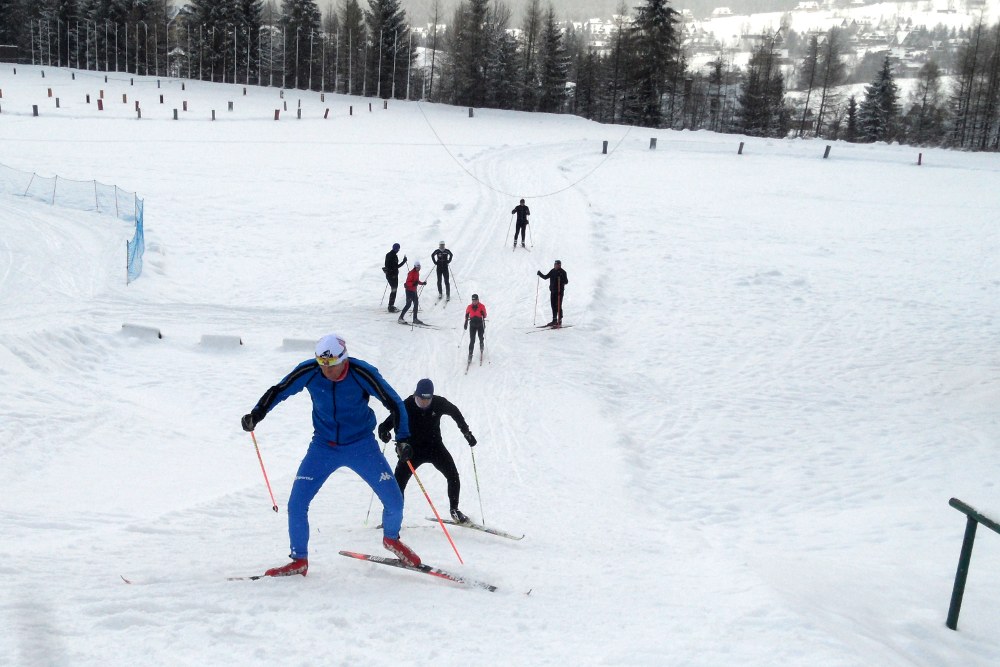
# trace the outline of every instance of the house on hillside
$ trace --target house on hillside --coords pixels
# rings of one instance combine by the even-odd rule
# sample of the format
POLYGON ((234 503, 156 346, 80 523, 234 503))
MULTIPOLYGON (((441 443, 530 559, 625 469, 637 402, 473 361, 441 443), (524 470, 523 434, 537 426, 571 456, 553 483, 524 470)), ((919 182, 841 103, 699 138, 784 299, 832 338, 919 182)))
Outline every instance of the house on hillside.
POLYGON ((733 14, 732 10, 728 7, 718 7, 712 10, 711 16, 715 18, 732 16, 733 14))

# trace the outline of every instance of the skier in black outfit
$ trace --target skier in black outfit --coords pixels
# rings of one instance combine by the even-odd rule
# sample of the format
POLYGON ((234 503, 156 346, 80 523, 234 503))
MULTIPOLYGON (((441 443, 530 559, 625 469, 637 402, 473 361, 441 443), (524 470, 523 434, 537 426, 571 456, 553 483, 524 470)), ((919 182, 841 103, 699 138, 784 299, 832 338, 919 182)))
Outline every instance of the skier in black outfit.
POLYGON ((525 199, 520 199, 519 205, 514 208, 511 213, 517 215, 516 222, 513 247, 516 247, 519 232, 521 236, 521 247, 525 247, 525 241, 526 227, 528 224, 528 217, 531 211, 525 204, 525 199))
POLYGON ((454 254, 445 247, 445 241, 440 241, 438 249, 431 254, 432 261, 436 267, 437 287, 439 294, 439 300, 444 295, 442 291, 442 278, 444 282, 446 293, 446 300, 450 301, 450 281, 449 266, 454 254))
POLYGON ((563 316, 562 305, 565 286, 568 282, 568 278, 566 272, 562 269, 560 260, 555 260, 553 268, 544 275, 539 270, 537 274, 540 278, 549 280, 550 298, 553 320, 544 326, 551 326, 556 327, 561 326, 563 316))
MULTIPOLYGON (((433 381, 426 378, 419 381, 414 394, 404 400, 409 424, 410 437, 408 441, 412 448, 412 455, 409 460, 415 469, 424 463, 430 463, 445 476, 452 519, 457 523, 468 523, 470 519, 459 510, 460 479, 453 458, 443 444, 440 427, 441 416, 448 415, 453 419, 471 447, 477 445, 477 440, 471 433, 463 416, 457 407, 443 397, 434 395, 433 381)), ((400 459, 394 471, 396 481, 403 492, 412 474, 406 460, 400 459)), ((391 431, 394 426, 394 419, 391 415, 377 427, 379 436, 384 443, 391 441, 391 431)))
POLYGON ((398 285, 398 276, 399 268, 407 263, 407 258, 404 254, 403 260, 398 262, 398 251, 400 247, 399 243, 394 243, 391 250, 385 255, 385 263, 383 268, 390 290, 388 305, 388 312, 393 313, 399 310, 394 306, 398 285))

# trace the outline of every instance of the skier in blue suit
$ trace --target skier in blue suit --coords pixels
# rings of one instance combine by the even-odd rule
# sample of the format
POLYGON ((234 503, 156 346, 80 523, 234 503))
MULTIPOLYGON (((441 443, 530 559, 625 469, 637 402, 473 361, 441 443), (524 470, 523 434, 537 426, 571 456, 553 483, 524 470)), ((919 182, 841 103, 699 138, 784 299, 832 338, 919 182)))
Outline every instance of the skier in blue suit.
POLYGON ((313 435, 306 454, 299 466, 288 503, 288 521, 292 563, 265 571, 267 576, 306 575, 308 567, 308 509, 311 501, 330 475, 343 465, 357 473, 376 493, 383 505, 383 546, 405 563, 419 566, 420 558, 398 539, 403 512, 403 497, 390 466, 378 446, 373 432, 378 422, 368 402, 373 395, 390 411, 396 427, 398 457, 405 462, 412 454, 407 412, 402 400, 375 367, 362 360, 348 356, 344 340, 334 333, 318 340, 314 358, 303 362, 262 396, 253 409, 241 419, 243 430, 252 432, 257 424, 279 403, 304 389, 309 391, 312 402, 313 435))

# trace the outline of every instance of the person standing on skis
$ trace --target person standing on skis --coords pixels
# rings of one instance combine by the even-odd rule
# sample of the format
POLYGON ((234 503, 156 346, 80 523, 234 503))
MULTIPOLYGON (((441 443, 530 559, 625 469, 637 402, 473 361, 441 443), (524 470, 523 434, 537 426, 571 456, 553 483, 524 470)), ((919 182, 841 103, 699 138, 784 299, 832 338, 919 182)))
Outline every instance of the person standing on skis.
MULTIPOLYGON (((409 442, 412 447, 412 456, 405 458, 401 454, 394 473, 400 492, 405 492, 405 488, 412 474, 409 463, 415 469, 425 463, 430 463, 446 477, 451 518, 457 523, 470 523, 468 517, 459 510, 460 479, 453 457, 445 447, 442 438, 440 425, 441 417, 447 415, 454 420, 471 448, 478 444, 459 409, 444 397, 434 395, 434 387, 431 379, 425 378, 418 382, 415 392, 404 401, 411 436, 409 442)), ((379 437, 385 444, 390 441, 394 421, 391 415, 378 426, 379 437)))
POLYGON ((516 248, 518 235, 520 232, 521 238, 521 248, 525 247, 525 240, 526 228, 528 224, 528 217, 531 211, 525 204, 525 199, 521 199, 519 204, 510 212, 517 215, 516 221, 513 247, 516 248))
POLYGON ((555 327, 561 326, 563 314, 562 307, 565 286, 568 282, 568 278, 566 272, 562 269, 560 260, 555 260, 553 268, 545 274, 537 272, 538 277, 549 280, 550 300, 552 315, 552 321, 545 325, 555 327))
POLYGON ((336 334, 329 334, 316 342, 315 357, 300 363, 276 385, 267 390, 250 412, 242 417, 241 426, 250 433, 277 404, 304 389, 308 390, 312 401, 312 420, 314 432, 307 451, 299 466, 288 502, 288 524, 292 562, 267 570, 265 576, 307 575, 309 531, 308 512, 310 503, 331 474, 340 467, 347 467, 360 476, 378 496, 383 506, 383 546, 403 562, 412 565, 420 565, 420 558, 398 538, 403 514, 403 497, 399 487, 390 475, 390 466, 375 441, 376 416, 368 404, 370 396, 376 397, 391 414, 387 421, 394 424, 397 436, 397 451, 401 457, 411 455, 410 432, 406 408, 402 400, 376 368, 364 361, 348 356, 344 340, 336 334))
POLYGON ((450 279, 449 266, 454 254, 445 247, 445 242, 441 241, 438 248, 432 253, 431 257, 436 269, 438 296, 439 301, 446 293, 446 300, 450 302, 450 279), (443 280, 446 292, 442 293, 442 280, 443 280))
POLYGON ((391 250, 386 255, 383 270, 390 289, 388 305, 388 312, 393 313, 398 312, 398 308, 394 306, 398 285, 398 278, 399 268, 408 262, 405 254, 402 261, 398 261, 398 252, 401 246, 397 243, 394 243, 391 250))
POLYGON ((471 362, 475 345, 476 334, 479 338, 481 356, 484 350, 484 342, 485 320, 487 316, 486 308, 479 300, 478 294, 471 295, 471 303, 466 309, 463 329, 468 331, 471 324, 469 354, 468 361, 471 362))
POLYGON ((404 317, 412 304, 413 307, 413 324, 423 325, 424 323, 418 319, 418 313, 419 301, 417 291, 417 285, 426 285, 426 282, 420 280, 420 276, 421 262, 417 260, 407 275, 404 285, 406 296, 406 303, 398 318, 398 322, 405 323, 404 317))

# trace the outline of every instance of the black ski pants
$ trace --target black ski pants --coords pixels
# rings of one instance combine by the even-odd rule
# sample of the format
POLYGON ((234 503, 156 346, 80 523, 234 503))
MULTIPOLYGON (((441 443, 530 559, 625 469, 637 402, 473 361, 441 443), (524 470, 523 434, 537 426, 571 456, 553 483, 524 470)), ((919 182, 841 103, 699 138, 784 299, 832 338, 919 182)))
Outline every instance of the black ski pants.
POLYGON ((387 282, 390 288, 388 305, 391 309, 394 305, 397 293, 398 285, 398 274, 390 274, 392 273, 386 275, 387 282))
POLYGON ((471 358, 475 347, 476 335, 478 334, 480 345, 480 351, 483 352, 484 346, 484 334, 485 326, 483 321, 480 317, 474 319, 470 319, 470 334, 469 357, 471 358))
POLYGON ((418 313, 419 301, 417 293, 415 290, 405 290, 406 299, 406 303, 399 315, 399 319, 403 319, 410 307, 413 306, 413 319, 415 322, 418 318, 418 313))
POLYGON ((526 233, 527 221, 523 222, 518 221, 515 226, 514 243, 516 245, 519 233, 521 237, 522 246, 525 242, 525 237, 526 233))
MULTIPOLYGON (((452 456, 442 444, 434 444, 430 445, 414 443, 414 454, 410 461, 415 469, 426 463, 430 464, 446 477, 447 485, 447 492, 451 509, 457 509, 459 505, 460 485, 459 475, 452 456)), ((400 460, 395 467, 394 475, 401 492, 405 493, 405 488, 412 474, 406 462, 400 460)))
POLYGON ((436 272, 437 280, 437 287, 439 294, 439 298, 442 294, 442 279, 444 282, 447 296, 450 300, 450 280, 449 267, 446 265, 439 265, 436 267, 437 273, 436 272))
POLYGON ((552 321, 561 323, 563 317, 562 304, 563 294, 558 291, 550 291, 550 302, 552 313, 552 321))

